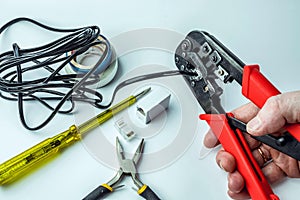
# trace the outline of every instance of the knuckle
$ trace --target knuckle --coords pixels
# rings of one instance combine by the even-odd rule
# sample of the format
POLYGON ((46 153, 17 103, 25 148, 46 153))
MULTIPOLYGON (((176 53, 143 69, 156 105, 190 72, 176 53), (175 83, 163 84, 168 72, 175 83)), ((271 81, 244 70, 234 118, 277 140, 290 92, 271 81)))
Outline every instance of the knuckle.
POLYGON ((235 196, 236 198, 236 194, 233 192, 229 190, 227 193, 230 198, 232 199, 236 199, 235 196))
POLYGON ((286 167, 286 169, 284 170, 288 177, 293 178, 299 178, 300 176, 300 174, 299 161, 297 161, 294 159, 288 156, 287 157, 287 162, 285 163, 289 163, 286 167))
POLYGON ((264 123, 266 123, 265 128, 266 133, 273 133, 280 130, 280 128, 282 128, 286 122, 287 118, 286 120, 287 115, 286 112, 287 111, 286 102, 284 101, 285 97, 281 95, 276 95, 278 96, 274 96, 268 99, 265 105, 262 110, 263 110, 263 114, 260 116, 263 116, 264 123))
POLYGON ((281 99, 280 95, 276 95, 278 96, 273 96, 269 98, 268 99, 265 104, 265 106, 276 112, 277 111, 281 110, 280 109, 281 103, 281 99))

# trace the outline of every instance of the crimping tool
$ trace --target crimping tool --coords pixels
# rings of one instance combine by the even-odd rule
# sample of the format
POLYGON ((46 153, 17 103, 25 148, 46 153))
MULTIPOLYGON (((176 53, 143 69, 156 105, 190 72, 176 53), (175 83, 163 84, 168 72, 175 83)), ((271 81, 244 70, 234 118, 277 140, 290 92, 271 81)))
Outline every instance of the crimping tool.
MULTIPOLYGON (((221 85, 230 83, 234 80, 242 86, 242 94, 259 107, 261 108, 269 97, 279 94, 281 93, 260 73, 258 65, 246 65, 217 39, 213 36, 206 32, 200 31, 191 31, 179 45, 176 50, 175 57, 176 66, 183 71, 197 74, 196 76, 184 77, 194 94, 196 98, 206 114, 200 115, 200 119, 206 120, 225 150, 231 153, 236 159, 238 170, 244 178, 246 187, 252 199, 257 200, 275 200, 280 199, 273 192, 251 152, 242 132, 246 132, 246 124, 238 120, 230 113, 226 113, 221 104, 221 96, 223 92, 221 85)), ((255 137, 254 138, 300 161, 300 124, 294 124, 285 126, 286 131, 282 136, 277 137, 270 135, 255 137)))
POLYGON ((144 198, 148 200, 160 200, 160 198, 152 191, 150 187, 144 184, 139 180, 138 175, 136 168, 136 164, 137 164, 141 156, 143 149, 144 143, 144 139, 142 139, 132 159, 125 159, 124 152, 124 151, 118 137, 116 139, 116 148, 118 160, 120 167, 117 173, 110 181, 106 183, 101 185, 94 190, 86 196, 83 200, 98 200, 103 199, 103 197, 112 192, 116 189, 123 186, 116 186, 117 183, 121 181, 125 174, 126 175, 130 175, 134 183, 138 188, 138 189, 137 193, 144 198))

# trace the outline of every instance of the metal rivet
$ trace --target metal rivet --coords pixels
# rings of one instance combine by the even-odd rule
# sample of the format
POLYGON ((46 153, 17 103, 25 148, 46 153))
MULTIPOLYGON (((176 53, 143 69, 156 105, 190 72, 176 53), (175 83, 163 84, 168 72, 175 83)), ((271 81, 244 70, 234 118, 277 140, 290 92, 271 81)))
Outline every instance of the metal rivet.
POLYGON ((222 76, 224 75, 224 70, 220 69, 218 72, 219 75, 222 76))
POLYGON ((185 66, 183 65, 181 65, 180 68, 182 71, 185 70, 185 66))
POLYGON ((204 88, 204 92, 208 92, 209 90, 208 86, 205 86, 204 88))
POLYGON ((279 146, 284 146, 286 142, 286 141, 284 137, 281 137, 276 140, 276 144, 279 146))
POLYGON ((215 63, 216 61, 217 63, 217 55, 216 57, 215 55, 211 57, 211 61, 215 63))
POLYGON ((195 87, 196 84, 195 81, 192 81, 191 84, 192 87, 195 87))
POLYGON ((186 39, 184 39, 181 45, 181 49, 184 51, 190 51, 192 46, 192 44, 190 40, 186 39))

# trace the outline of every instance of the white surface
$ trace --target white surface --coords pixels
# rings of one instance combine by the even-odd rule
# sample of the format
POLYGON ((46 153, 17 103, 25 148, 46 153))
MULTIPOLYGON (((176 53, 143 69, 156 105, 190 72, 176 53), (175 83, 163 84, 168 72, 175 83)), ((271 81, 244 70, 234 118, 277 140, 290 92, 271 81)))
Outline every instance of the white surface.
MULTIPOLYGON (((256 63, 260 64, 262 72, 282 91, 289 91, 299 89, 299 85, 300 29, 299 25, 300 13, 300 2, 295 0, 284 1, 264 0, 241 1, 235 0, 224 1, 210 0, 171 1, 154 0, 150 1, 137 1, 71 0, 60 1, 56 0, 40 1, 35 0, 25 1, 10 0, 1 2, 0 10, 1 16, 0 25, 19 16, 27 16, 56 27, 76 27, 88 25, 98 25, 104 35, 118 43, 120 38, 132 35, 127 33, 137 29, 156 28, 174 32, 177 37, 168 44, 169 38, 150 38, 150 44, 169 45, 175 49, 180 40, 190 31, 194 29, 205 30, 214 35, 245 62, 249 64, 256 63)), ((54 160, 28 176, 11 185, 0 188, 0 199, 10 200, 21 199, 28 200, 47 199, 80 199, 97 186, 108 180, 114 175, 115 171, 97 160, 87 150, 86 146, 78 143, 64 151, 54 160)), ((202 145, 202 138, 208 128, 205 123, 198 121, 189 125, 195 127, 194 137, 187 143, 187 147, 180 156, 171 163, 159 169, 141 174, 141 180, 149 185, 164 199, 228 199, 226 192, 227 183, 226 174, 217 167, 214 160, 215 152, 210 153, 204 160, 199 160, 199 156, 202 145)), ((93 113, 81 114, 85 111, 78 106, 78 112, 72 116, 59 115, 44 129, 35 133, 25 130, 21 125, 17 116, 17 107, 15 102, 10 102, 0 99, 1 120, 0 163, 4 161, 37 143, 66 129, 72 124, 85 120, 88 115, 98 112, 91 109, 93 113)), ((122 40, 122 45, 116 51, 122 55, 120 62, 120 73, 116 80, 120 80, 121 76, 136 67, 153 63, 167 66, 171 69, 175 69, 172 54, 166 48, 164 52, 147 49, 137 51, 132 47, 140 43, 132 44, 122 40)), ((11 28, 0 37, 0 48, 1 52, 10 48, 13 42, 18 42, 21 48, 36 45, 57 37, 57 35, 34 27, 26 23, 22 23, 11 28)), ((274 191, 283 199, 295 200, 299 198, 300 192, 299 188, 300 180, 292 179, 273 187, 274 191)), ((231 85, 226 91, 225 100, 228 110, 246 101, 240 94, 240 89, 231 85)), ((129 177, 122 182, 127 186, 111 195, 107 199, 141 199, 131 188, 133 184, 129 177)), ((105 94, 110 94, 111 87, 101 89, 105 94)), ((191 94, 187 92, 192 104, 197 103, 192 99, 191 94)), ((35 108, 31 105, 31 118, 35 108)), ((160 162, 159 157, 152 162, 160 162)), ((108 122, 106 132, 110 131, 108 122)), ((161 139, 161 146, 166 143, 161 139)), ((198 107, 197 113, 203 111, 198 107)), ((135 37, 128 40, 134 42, 135 37)), ((182 110, 186 108, 184 103, 182 110)))

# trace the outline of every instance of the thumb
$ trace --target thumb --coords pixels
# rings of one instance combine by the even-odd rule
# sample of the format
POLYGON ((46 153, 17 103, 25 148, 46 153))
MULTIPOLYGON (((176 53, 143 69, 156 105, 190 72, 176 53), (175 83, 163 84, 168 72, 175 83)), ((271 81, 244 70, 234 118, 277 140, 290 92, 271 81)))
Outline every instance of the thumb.
POLYGON ((283 128, 286 123, 296 123, 300 122, 300 91, 296 91, 298 92, 293 92, 282 94, 269 98, 266 102, 262 109, 258 112, 257 116, 248 122, 247 126, 247 130, 249 133, 257 136, 276 132, 283 128))

